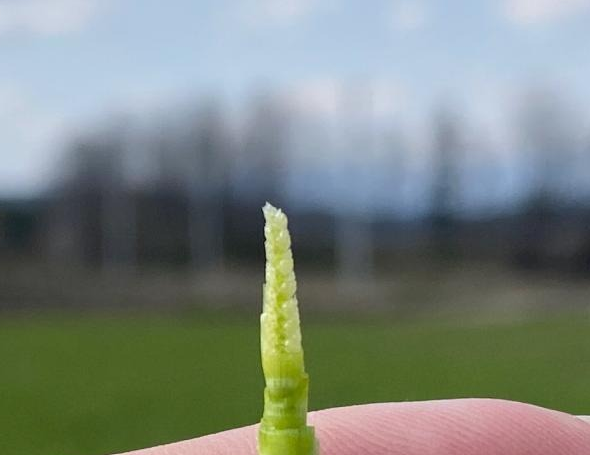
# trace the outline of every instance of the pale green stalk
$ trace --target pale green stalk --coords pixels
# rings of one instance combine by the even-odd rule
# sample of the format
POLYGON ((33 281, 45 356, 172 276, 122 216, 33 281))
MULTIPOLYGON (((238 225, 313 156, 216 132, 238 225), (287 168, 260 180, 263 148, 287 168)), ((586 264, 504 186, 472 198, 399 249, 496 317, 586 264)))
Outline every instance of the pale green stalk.
POLYGON ((266 263, 265 282, 263 289, 263 312, 261 316, 261 347, 262 363, 266 386, 264 392, 264 410, 259 430, 258 441, 259 455, 317 455, 317 445, 313 427, 307 426, 308 384, 309 380, 304 368, 304 357, 302 347, 298 306, 296 296, 296 284, 291 247, 291 241, 287 226, 287 218, 283 212, 267 203, 263 209, 264 216, 266 221, 264 230, 265 236, 266 263))

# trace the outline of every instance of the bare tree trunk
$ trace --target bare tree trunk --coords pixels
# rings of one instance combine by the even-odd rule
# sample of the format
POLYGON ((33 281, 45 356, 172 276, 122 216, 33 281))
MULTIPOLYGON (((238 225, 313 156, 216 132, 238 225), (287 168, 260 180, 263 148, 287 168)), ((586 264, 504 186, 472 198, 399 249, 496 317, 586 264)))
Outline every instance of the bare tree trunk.
POLYGON ((337 257, 339 276, 341 283, 345 284, 353 282, 361 282, 369 280, 372 276, 374 271, 373 260, 373 241, 370 223, 361 217, 348 215, 340 215, 338 218, 336 235, 337 257))
POLYGON ((434 130, 433 159, 433 178, 430 220, 431 226, 431 245, 433 257, 438 265, 444 265, 456 257, 455 230, 457 229, 455 217, 456 206, 458 199, 458 169, 459 153, 461 149, 459 125, 458 119, 448 106, 444 106, 435 113, 433 126, 434 130))
MULTIPOLYGON (((366 186, 358 186, 352 206, 345 209, 337 216, 336 241, 338 267, 341 286, 347 289, 352 285, 371 284, 374 273, 373 240, 372 224, 373 214, 372 208, 367 209, 366 205, 371 203, 372 193, 366 186)), ((345 125, 347 132, 347 146, 350 154, 350 158, 354 164, 352 171, 353 175, 363 181, 363 175, 371 172, 371 159, 375 151, 374 125, 372 121, 373 109, 373 94, 370 88, 363 87, 349 92, 347 100, 345 125)), ((349 178, 341 176, 348 184, 349 178)))
POLYGON ((218 268, 222 267, 223 263, 223 208, 219 197, 212 195, 209 198, 197 195, 193 195, 190 199, 189 204, 189 231, 190 259, 192 268, 196 270, 218 268))
POLYGON ((48 260, 52 263, 71 263, 78 264, 82 263, 84 259, 83 236, 82 230, 83 226, 82 214, 78 206, 79 202, 75 196, 58 195, 52 202, 47 223, 47 250, 48 260))
POLYGON ((102 204, 101 222, 102 234, 101 261, 104 268, 108 270, 113 269, 132 272, 136 266, 136 217, 134 199, 125 189, 119 189, 109 188, 104 192, 102 204))

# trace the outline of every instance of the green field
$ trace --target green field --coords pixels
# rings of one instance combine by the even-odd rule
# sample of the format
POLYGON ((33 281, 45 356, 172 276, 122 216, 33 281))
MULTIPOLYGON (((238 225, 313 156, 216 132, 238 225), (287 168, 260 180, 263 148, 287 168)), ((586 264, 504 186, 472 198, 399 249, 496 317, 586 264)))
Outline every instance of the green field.
MULTIPOLYGON (((191 316, 184 318, 129 317, 111 318, 56 317, 31 320, 6 316, 0 324, 0 357, 3 363, 0 378, 0 454, 5 455, 98 455, 188 438, 258 421, 260 415, 262 386, 258 358, 257 320, 191 316)), ((412 400, 473 396, 494 397, 522 400, 575 413, 590 413, 590 321, 578 316, 539 320, 534 322, 488 325, 378 321, 346 321, 312 320, 305 323, 304 332, 308 369, 311 376, 311 405, 313 409, 364 402, 412 400)))

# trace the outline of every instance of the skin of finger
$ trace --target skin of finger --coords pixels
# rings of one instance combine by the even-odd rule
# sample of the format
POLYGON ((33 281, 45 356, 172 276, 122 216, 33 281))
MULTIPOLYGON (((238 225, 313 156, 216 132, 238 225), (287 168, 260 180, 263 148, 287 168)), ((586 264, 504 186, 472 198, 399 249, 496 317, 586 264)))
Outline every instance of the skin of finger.
MULTIPOLYGON (((419 402, 373 404, 331 409, 310 413, 310 423, 315 426, 320 442, 320 455, 552 455, 590 455, 590 424, 570 415, 526 404, 501 400, 485 399, 462 399, 419 402)), ((126 455, 256 455, 256 426, 251 426, 159 447, 130 452, 126 455)))

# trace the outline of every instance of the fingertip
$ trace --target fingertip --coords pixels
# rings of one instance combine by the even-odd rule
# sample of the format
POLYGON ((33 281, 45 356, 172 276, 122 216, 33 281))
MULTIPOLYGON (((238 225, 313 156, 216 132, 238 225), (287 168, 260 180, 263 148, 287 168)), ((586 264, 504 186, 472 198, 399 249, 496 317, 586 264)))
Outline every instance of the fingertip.
POLYGON ((193 439, 141 450, 129 452, 119 455, 218 455, 257 455, 256 438, 257 425, 244 427, 230 430, 193 439))
POLYGON ((590 451, 590 425, 570 415, 522 403, 489 399, 463 399, 422 402, 374 404, 322 411, 312 415, 310 419, 316 426, 324 450, 323 455, 349 455, 361 453, 365 455, 440 455, 463 454, 494 455, 587 455, 590 451))
MULTIPOLYGON (((309 413, 310 424, 314 425, 319 438, 321 455, 512 455, 590 455, 590 426, 587 422, 567 414, 517 402, 489 399, 461 399, 420 402, 373 404, 331 409, 309 413)), ((256 436, 257 426, 249 426, 192 440, 146 450, 131 452, 126 455, 256 455, 256 436)))

